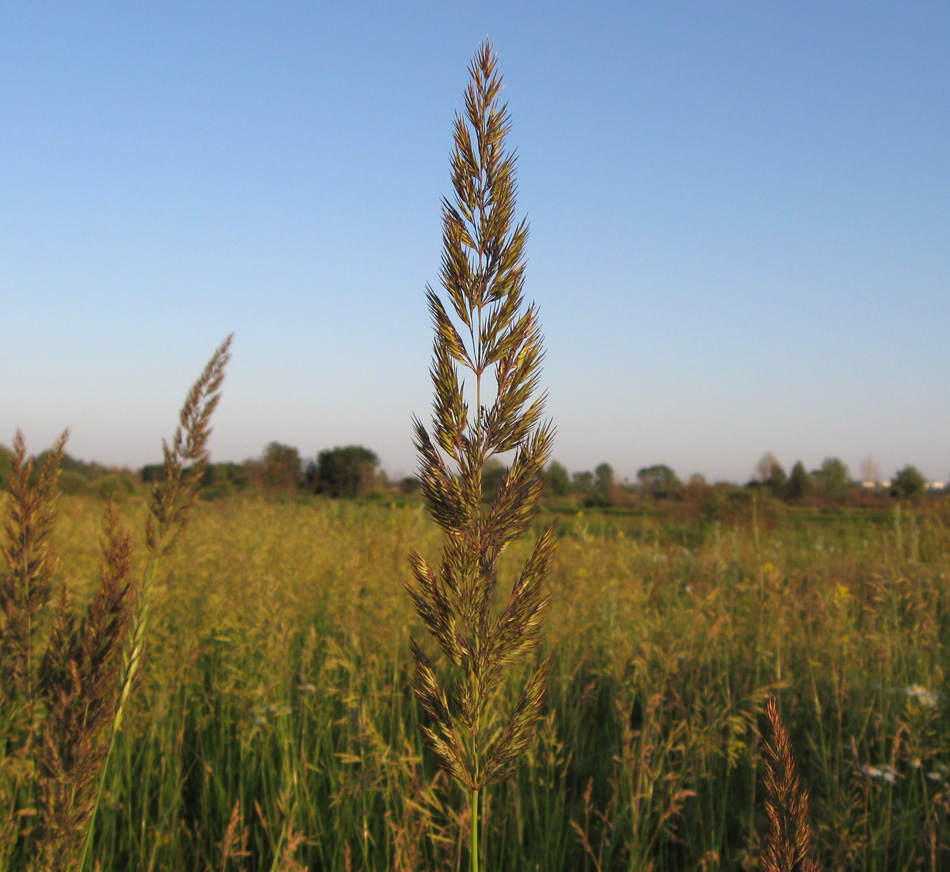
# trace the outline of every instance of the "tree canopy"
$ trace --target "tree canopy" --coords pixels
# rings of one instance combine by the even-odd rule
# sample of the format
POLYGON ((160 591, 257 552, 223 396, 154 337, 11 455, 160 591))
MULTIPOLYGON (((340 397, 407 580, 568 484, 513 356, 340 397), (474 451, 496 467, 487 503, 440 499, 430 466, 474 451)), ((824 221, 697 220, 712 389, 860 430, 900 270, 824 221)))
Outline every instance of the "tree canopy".
POLYGON ((813 474, 817 490, 824 496, 832 498, 842 496, 851 483, 849 468, 841 460, 835 457, 831 457, 824 460, 820 469, 813 474))
POLYGON ((788 478, 781 464, 771 452, 767 452, 760 460, 756 468, 757 478, 777 497, 783 497, 787 486, 788 478))
POLYGON ((814 483, 812 477, 807 471, 803 463, 799 460, 792 469, 786 487, 786 497, 793 502, 803 500, 812 494, 814 490, 814 483))
POLYGON ((546 490, 551 496, 558 497, 567 496, 571 490, 571 479, 567 469, 563 465, 554 460, 549 466, 547 470, 546 490))
POLYGON ((355 497, 366 495, 373 483, 379 460, 374 452, 361 446, 351 446, 328 449, 320 452, 315 463, 311 463, 307 474, 308 482, 313 490, 334 497, 350 496, 355 497))
POLYGON ((298 449, 273 441, 266 446, 262 463, 262 477, 265 487, 277 490, 293 490, 298 486, 301 473, 301 461, 298 449))
POLYGON ((896 473, 891 485, 891 494, 896 497, 903 498, 913 498, 924 494, 927 489, 927 481, 923 474, 913 465, 907 465, 896 473))
POLYGON ((638 470, 637 477, 644 491, 656 498, 668 497, 680 489, 681 483, 673 470, 665 464, 657 464, 652 466, 642 468, 638 470))

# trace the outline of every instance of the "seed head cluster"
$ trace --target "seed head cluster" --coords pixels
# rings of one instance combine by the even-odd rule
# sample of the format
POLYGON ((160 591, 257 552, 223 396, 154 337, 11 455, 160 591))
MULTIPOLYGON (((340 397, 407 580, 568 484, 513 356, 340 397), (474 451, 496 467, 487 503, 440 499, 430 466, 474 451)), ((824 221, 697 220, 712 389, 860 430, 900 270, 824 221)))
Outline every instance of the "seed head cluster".
POLYGON ((151 556, 141 582, 132 579, 132 539, 109 502, 103 520, 99 585, 87 606, 78 607, 62 582, 55 584, 57 557, 52 544, 57 515, 58 481, 68 430, 38 464, 27 456, 24 436, 16 434, 9 481, 4 534, 0 539, 0 795, 11 802, 0 816, 0 864, 37 872, 70 872, 84 865, 110 753, 142 660, 149 592, 160 555, 170 552, 187 521, 206 465, 211 413, 217 404, 231 337, 219 348, 186 399, 172 446, 165 445, 165 477, 153 492, 146 534, 151 556))
POLYGON ((765 746, 766 754, 765 799, 764 804, 769 824, 768 838, 762 860, 762 872, 821 872, 813 856, 812 835, 808 820, 808 792, 800 781, 794 756, 787 732, 781 719, 775 697, 770 694, 766 706, 767 732, 765 746))
POLYGON ((454 199, 443 201, 442 296, 426 288, 435 335, 431 373, 435 397, 431 434, 418 419, 414 422, 422 488, 431 515, 446 534, 437 569, 416 552, 409 555, 414 582, 408 589, 421 620, 455 669, 455 681, 443 682, 419 644, 411 643, 416 669, 415 693, 430 723, 422 728, 425 740, 443 769, 474 791, 509 776, 526 746, 542 706, 550 657, 533 670, 513 711, 502 720, 492 706, 509 667, 538 647, 546 595, 542 589, 556 546, 553 526, 541 535, 513 584, 505 608, 494 607, 500 556, 507 545, 527 532, 544 485, 543 469, 550 457, 553 429, 541 420, 545 397, 537 393, 543 351, 536 307, 523 305, 525 221, 515 224, 515 158, 503 148, 510 124, 506 107, 497 102, 502 83, 491 44, 483 44, 472 61, 464 114, 456 116, 451 171, 454 199), (499 488, 486 504, 481 473, 486 460, 507 453, 511 463, 499 488))

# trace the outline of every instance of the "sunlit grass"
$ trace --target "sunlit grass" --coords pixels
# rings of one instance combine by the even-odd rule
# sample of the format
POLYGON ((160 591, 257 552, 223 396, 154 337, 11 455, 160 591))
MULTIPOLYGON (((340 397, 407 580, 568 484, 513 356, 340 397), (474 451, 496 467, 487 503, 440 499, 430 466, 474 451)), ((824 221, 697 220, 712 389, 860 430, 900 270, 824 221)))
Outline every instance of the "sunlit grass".
MULTIPOLYGON (((492 869, 754 869, 766 830, 762 801, 762 714, 768 689, 775 690, 807 790, 819 857, 825 869, 946 869, 950 748, 947 693, 950 542, 944 509, 936 507, 888 523, 774 521, 753 533, 752 521, 662 530, 655 519, 591 516, 562 524, 561 549, 550 578, 549 644, 557 647, 547 711, 536 745, 516 779, 488 790, 483 848, 492 869)), ((420 507, 323 501, 295 504, 251 500, 199 504, 187 534, 154 581, 146 659, 107 777, 92 853, 103 869, 261 869, 390 870, 455 869, 465 856, 465 801, 423 753, 410 686, 409 633, 421 634, 405 591, 410 546, 437 552, 440 537, 420 507)), ((94 577, 102 503, 64 497, 56 537, 66 578, 78 595, 94 577)), ((131 500, 120 507, 127 527, 141 531, 146 507, 131 500)), ((528 545, 514 543, 504 559, 516 566, 528 545)))

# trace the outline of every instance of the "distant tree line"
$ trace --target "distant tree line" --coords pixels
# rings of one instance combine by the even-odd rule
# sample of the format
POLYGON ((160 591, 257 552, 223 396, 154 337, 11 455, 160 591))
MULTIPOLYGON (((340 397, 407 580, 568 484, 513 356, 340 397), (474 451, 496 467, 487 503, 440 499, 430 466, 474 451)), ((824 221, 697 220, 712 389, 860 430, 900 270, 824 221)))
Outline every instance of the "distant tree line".
POLYGON ((760 486, 766 488, 776 497, 791 503, 799 503, 815 497, 833 501, 843 499, 857 490, 906 499, 920 497, 928 491, 928 482, 921 472, 913 465, 904 466, 887 485, 880 483, 877 467, 869 457, 862 465, 863 481, 854 481, 847 466, 840 459, 833 457, 825 459, 819 469, 808 472, 801 461, 796 462, 788 476, 772 452, 767 452, 756 466, 757 477, 747 485, 753 487, 760 486))
MULTIPOLYGON (((406 492, 414 490, 418 483, 411 479, 397 484, 390 483, 380 468, 378 456, 366 447, 352 445, 323 450, 304 464, 297 448, 271 441, 261 456, 240 462, 208 463, 202 481, 203 496, 220 497, 245 491, 258 491, 276 494, 304 493, 321 494, 332 497, 370 497, 395 490, 406 492)), ((136 471, 108 467, 74 459, 67 454, 62 457, 59 485, 62 492, 71 495, 87 495, 120 500, 163 478, 163 464, 149 464, 136 471)), ((12 465, 12 451, 0 444, 0 488, 5 488, 12 465)), ((46 452, 36 458, 39 469, 46 452)))
MULTIPOLYGON (((108 467, 98 463, 81 461, 64 454, 61 461, 58 483, 61 492, 72 495, 89 494, 119 501, 135 491, 136 485, 135 475, 127 470, 108 467)), ((12 466, 13 451, 4 445, 0 445, 0 489, 5 489, 12 466)), ((44 451, 34 458, 34 474, 42 467, 48 452, 44 451)))
MULTIPOLYGON (((203 484, 210 496, 223 496, 230 492, 253 490, 282 494, 301 492, 337 497, 361 498, 374 496, 394 489, 380 468, 378 456, 372 451, 362 446, 353 445, 324 450, 304 464, 298 449, 275 441, 266 446, 261 457, 247 460, 240 464, 234 463, 209 464, 203 484)), ((141 471, 142 482, 148 482, 161 476, 161 465, 145 466, 141 471)))
MULTIPOLYGON (((909 465, 900 470, 890 482, 882 484, 867 476, 860 482, 854 481, 846 464, 837 457, 826 458, 819 468, 809 472, 801 461, 797 461, 788 475, 772 453, 766 453, 756 466, 755 475, 742 489, 751 491, 763 489, 775 498, 791 505, 812 503, 831 504, 854 500, 866 500, 884 497, 911 499, 920 497, 928 493, 929 483, 916 467, 909 465)), ((681 481, 673 469, 662 463, 639 468, 635 482, 616 480, 612 466, 603 462, 593 470, 570 473, 562 464, 553 461, 547 469, 546 493, 551 499, 570 499, 585 506, 600 507, 631 505, 644 498, 656 500, 686 500, 708 492, 711 488, 703 476, 695 474, 686 482, 681 481)), ((736 485, 721 483, 714 486, 720 490, 739 489, 736 485)))
MULTIPOLYGON (((221 497, 245 491, 278 494, 319 494, 334 498, 364 498, 390 493, 411 494, 417 491, 420 483, 412 477, 395 483, 388 480, 374 451, 357 444, 326 449, 304 462, 297 448, 274 441, 266 446, 261 456, 240 462, 208 463, 202 484, 205 497, 221 497)), ((915 499, 926 495, 930 486, 916 466, 908 465, 898 471, 890 482, 880 484, 877 466, 868 458, 862 465, 862 481, 854 481, 847 466, 837 457, 826 458, 819 468, 809 471, 799 459, 788 473, 770 451, 757 462, 753 477, 741 490, 763 490, 789 505, 828 504, 884 498, 915 499)), ((569 472, 563 464, 553 461, 546 470, 545 498, 596 508, 631 506, 641 499, 684 501, 707 495, 714 488, 700 475, 693 475, 684 483, 668 465, 656 464, 639 468, 635 481, 617 481, 613 468, 604 461, 592 471, 569 472)), ((162 464, 146 465, 136 472, 78 460, 64 454, 59 486, 65 494, 85 494, 120 500, 162 478, 162 464)), ((494 458, 483 467, 483 498, 491 499, 503 483, 507 469, 494 458)), ((5 487, 11 464, 11 450, 0 444, 0 488, 5 487)), ((716 484, 719 491, 740 489, 735 485, 716 484)), ((36 459, 41 463, 45 452, 36 459)))

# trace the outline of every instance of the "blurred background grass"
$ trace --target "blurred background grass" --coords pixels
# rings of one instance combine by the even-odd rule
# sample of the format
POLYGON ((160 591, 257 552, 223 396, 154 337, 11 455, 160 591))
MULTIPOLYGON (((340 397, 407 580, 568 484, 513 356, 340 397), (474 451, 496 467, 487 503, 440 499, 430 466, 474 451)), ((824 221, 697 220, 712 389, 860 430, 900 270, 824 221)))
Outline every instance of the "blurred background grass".
MULTIPOLYGON (((552 576, 546 643, 557 647, 546 718, 518 778, 488 791, 483 853, 488 868, 536 870, 755 869, 765 829, 761 798, 761 718, 767 690, 776 691, 811 801, 819 857, 827 869, 948 869, 950 729, 946 691, 950 602, 950 517, 946 503, 932 502, 915 510, 841 513, 745 511, 726 519, 574 511, 560 520, 561 546, 552 576)), ((410 686, 409 635, 428 644, 405 592, 410 547, 437 557, 440 537, 420 504, 319 500, 228 499, 199 505, 178 551, 164 562, 153 592, 146 665, 108 774, 92 852, 102 869, 216 869, 411 870, 459 868, 467 823, 464 799, 423 753, 410 686)), ((80 596, 96 574, 102 502, 64 496, 56 537, 66 581, 80 596)), ((131 497, 120 508, 130 530, 143 531, 145 505, 131 497)), ((514 547, 504 557, 513 562, 527 556, 514 547)))

